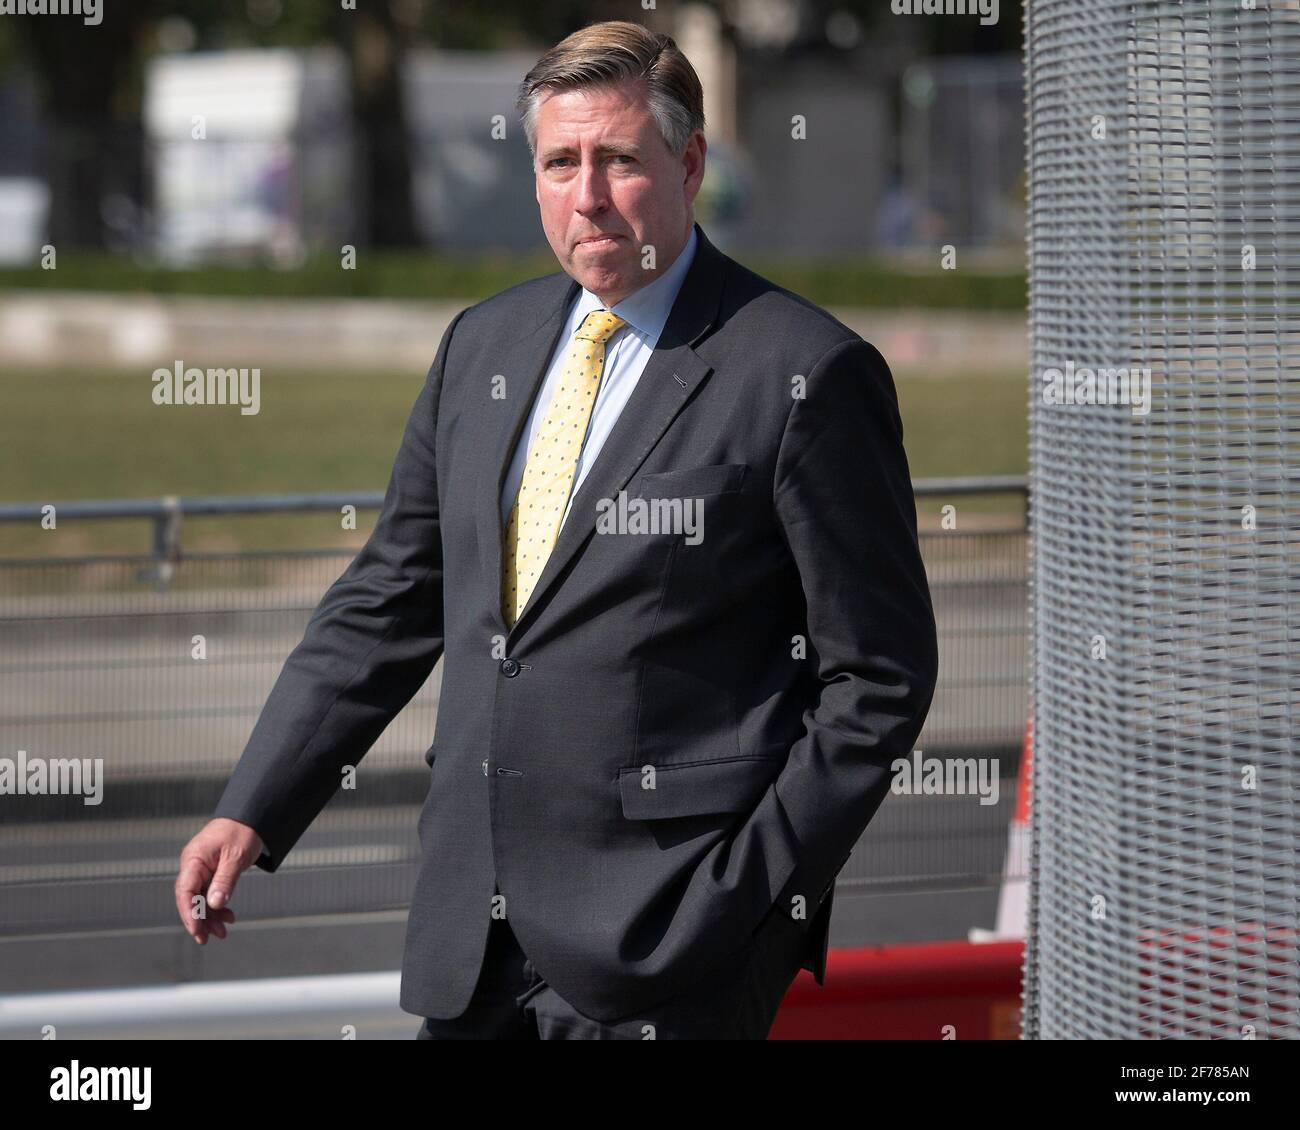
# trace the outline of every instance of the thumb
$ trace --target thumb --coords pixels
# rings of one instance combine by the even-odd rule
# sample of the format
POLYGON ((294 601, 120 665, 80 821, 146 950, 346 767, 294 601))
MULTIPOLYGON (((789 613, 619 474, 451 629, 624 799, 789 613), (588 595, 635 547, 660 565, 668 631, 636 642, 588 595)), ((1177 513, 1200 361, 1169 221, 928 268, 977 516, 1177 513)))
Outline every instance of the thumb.
POLYGON ((242 870, 239 853, 223 848, 217 870, 209 886, 208 893, 208 905, 213 909, 220 909, 228 903, 242 870))

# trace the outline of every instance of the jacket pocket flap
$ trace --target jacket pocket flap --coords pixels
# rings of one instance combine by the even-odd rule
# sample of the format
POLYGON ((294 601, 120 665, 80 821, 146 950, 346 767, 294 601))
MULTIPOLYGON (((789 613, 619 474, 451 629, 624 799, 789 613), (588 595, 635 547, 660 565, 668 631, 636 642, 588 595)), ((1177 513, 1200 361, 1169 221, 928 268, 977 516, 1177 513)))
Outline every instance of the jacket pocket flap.
POLYGON ((635 497, 674 498, 699 497, 716 494, 733 492, 739 490, 748 468, 748 464, 720 464, 694 467, 677 470, 641 475, 635 497))
POLYGON ((756 805, 768 785, 779 773, 785 757, 774 754, 654 766, 623 767, 619 771, 619 785, 623 816, 629 819, 644 820, 732 812, 746 812, 756 805))

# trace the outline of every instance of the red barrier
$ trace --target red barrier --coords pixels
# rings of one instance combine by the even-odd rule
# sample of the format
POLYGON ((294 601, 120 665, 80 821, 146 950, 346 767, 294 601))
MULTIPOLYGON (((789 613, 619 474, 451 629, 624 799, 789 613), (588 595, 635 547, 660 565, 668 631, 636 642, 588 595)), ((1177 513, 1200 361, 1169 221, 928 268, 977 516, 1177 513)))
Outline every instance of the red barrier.
POLYGON ((769 1039, 943 1039, 1018 1039, 1024 941, 977 943, 963 941, 830 950, 824 986, 818 987, 809 972, 802 970, 785 997, 769 1039))

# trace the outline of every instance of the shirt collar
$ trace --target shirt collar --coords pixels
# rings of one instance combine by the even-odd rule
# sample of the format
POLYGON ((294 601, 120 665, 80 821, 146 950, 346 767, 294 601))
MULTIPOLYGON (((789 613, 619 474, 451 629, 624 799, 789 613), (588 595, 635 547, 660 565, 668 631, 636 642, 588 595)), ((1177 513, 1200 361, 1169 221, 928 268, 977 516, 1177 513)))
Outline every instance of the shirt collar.
MULTIPOLYGON (((695 226, 693 223, 687 242, 670 267, 650 283, 642 287, 611 307, 610 311, 622 318, 647 340, 652 347, 662 333, 695 254, 698 242, 695 226)), ((578 324, 591 311, 606 308, 600 298, 583 287, 579 293, 575 310, 578 324)))

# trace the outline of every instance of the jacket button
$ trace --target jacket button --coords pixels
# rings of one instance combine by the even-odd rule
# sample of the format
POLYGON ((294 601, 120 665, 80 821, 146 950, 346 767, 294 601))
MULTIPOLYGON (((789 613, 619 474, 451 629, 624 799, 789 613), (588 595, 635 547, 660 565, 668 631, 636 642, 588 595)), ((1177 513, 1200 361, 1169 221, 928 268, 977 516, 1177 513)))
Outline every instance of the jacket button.
POLYGON ((489 759, 485 758, 482 763, 482 769, 484 777, 488 776, 488 760, 489 759))
POLYGON ((501 661, 500 670, 505 677, 512 678, 518 674, 520 669, 520 665, 514 658, 506 658, 501 661))

